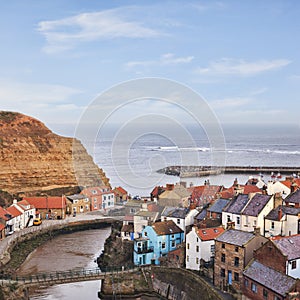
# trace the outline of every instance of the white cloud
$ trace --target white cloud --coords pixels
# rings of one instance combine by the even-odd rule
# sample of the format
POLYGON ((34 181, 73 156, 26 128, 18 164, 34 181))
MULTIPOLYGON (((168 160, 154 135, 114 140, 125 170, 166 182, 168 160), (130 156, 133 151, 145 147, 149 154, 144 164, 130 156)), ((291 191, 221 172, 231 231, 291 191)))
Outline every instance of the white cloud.
POLYGON ((125 65, 127 68, 144 67, 148 67, 154 65, 160 65, 158 66, 165 65, 171 65, 186 64, 191 62, 194 58, 194 56, 189 56, 177 57, 172 53, 167 53, 162 55, 161 55, 159 59, 155 60, 135 61, 131 61, 126 63, 125 65))
POLYGON ((74 16, 52 21, 42 21, 38 23, 38 31, 46 37, 47 44, 44 50, 48 53, 63 51, 74 47, 79 43, 104 39, 125 38, 146 38, 158 36, 161 34, 157 30, 149 28, 140 22, 134 21, 125 21, 127 12, 130 11, 128 7, 100 11, 99 12, 83 13, 74 16))
POLYGON ((210 62, 207 68, 197 68, 196 73, 203 75, 236 75, 249 76, 258 74, 264 72, 279 69, 286 66, 292 62, 286 59, 268 60, 262 60, 251 62, 246 61, 242 59, 223 58, 223 59, 216 61, 210 62))

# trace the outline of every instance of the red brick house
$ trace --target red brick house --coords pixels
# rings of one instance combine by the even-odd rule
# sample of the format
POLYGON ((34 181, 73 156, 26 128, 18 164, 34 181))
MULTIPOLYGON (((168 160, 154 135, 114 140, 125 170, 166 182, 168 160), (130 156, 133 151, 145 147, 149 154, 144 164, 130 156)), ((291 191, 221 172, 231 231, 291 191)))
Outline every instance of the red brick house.
POLYGON ((244 272, 243 289, 242 288, 244 299, 259 300, 265 300, 269 299, 276 300, 284 300, 291 299, 295 300, 300 299, 300 281, 293 278, 275 270, 256 260, 252 260, 246 268, 244 272))
POLYGON ((84 195, 89 198, 90 202, 90 210, 92 211, 101 210, 105 210, 114 207, 115 201, 115 195, 111 188, 107 186, 101 186, 97 187, 89 187, 82 190, 80 194, 84 195))

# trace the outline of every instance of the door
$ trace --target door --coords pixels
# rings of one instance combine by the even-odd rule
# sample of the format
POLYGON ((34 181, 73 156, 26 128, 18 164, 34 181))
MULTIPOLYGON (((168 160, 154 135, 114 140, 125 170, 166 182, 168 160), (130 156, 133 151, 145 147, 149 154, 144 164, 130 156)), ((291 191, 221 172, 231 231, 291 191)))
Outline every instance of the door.
POLYGON ((228 270, 228 284, 231 285, 232 283, 232 271, 230 270, 228 270))

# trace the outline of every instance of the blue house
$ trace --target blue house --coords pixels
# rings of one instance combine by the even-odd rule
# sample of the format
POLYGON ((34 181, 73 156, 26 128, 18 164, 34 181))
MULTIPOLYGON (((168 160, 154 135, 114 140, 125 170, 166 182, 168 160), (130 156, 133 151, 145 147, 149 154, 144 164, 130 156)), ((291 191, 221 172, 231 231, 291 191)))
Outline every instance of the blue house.
POLYGON ((168 254, 168 252, 172 251, 176 249, 177 245, 182 243, 184 239, 184 232, 171 220, 167 221, 157 222, 150 226, 146 226, 142 231, 141 237, 134 240, 134 265, 160 264, 159 258, 168 254))

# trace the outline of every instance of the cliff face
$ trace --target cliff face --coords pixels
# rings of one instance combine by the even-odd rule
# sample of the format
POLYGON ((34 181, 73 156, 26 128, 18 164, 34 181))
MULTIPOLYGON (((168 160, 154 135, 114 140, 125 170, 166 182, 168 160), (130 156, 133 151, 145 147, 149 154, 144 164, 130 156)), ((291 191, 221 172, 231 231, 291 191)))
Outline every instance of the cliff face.
POLYGON ((0 111, 0 155, 1 159, 0 178, 0 189, 8 192, 14 194, 22 192, 26 194, 35 191, 44 191, 54 189, 63 189, 68 187, 83 186, 97 186, 102 184, 109 185, 109 181, 102 169, 98 168, 91 157, 81 143, 77 139, 63 137, 53 133, 41 122, 33 118, 17 113, 0 111))

